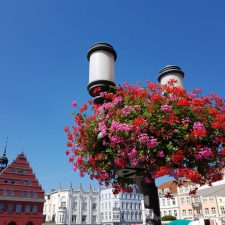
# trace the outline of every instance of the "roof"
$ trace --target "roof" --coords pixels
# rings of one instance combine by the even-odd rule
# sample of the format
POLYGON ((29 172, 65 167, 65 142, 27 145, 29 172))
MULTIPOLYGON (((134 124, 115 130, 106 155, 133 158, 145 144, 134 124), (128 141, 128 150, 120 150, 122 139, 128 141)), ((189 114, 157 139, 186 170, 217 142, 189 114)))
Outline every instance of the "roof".
POLYGON ((190 220, 174 220, 169 223, 167 224, 170 225, 187 225, 192 221, 190 220))
POLYGON ((197 191, 196 195, 201 196, 219 196, 224 197, 225 195, 225 180, 221 180, 223 181, 216 182, 211 185, 213 186, 205 186, 207 185, 200 187, 197 191))
POLYGON ((177 185, 172 181, 168 181, 158 186, 158 190, 159 189, 163 190, 161 189, 168 189, 166 188, 170 189, 171 194, 172 193, 177 193, 177 185))

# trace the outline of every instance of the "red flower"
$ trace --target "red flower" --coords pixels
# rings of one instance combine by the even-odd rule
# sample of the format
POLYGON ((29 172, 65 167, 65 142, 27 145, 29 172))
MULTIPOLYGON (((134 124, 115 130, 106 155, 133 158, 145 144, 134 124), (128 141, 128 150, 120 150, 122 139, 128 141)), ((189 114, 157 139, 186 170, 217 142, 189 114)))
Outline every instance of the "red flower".
POLYGON ((225 156, 225 148, 223 148, 221 152, 221 154, 224 158, 225 156))
POLYGON ((64 131, 64 132, 68 132, 69 131, 69 127, 67 126, 65 126, 64 131))
POLYGON ((187 99, 182 99, 178 101, 177 104, 179 106, 189 106, 189 103, 187 99))
POLYGON ((69 155, 70 151, 69 153, 69 150, 66 150, 65 154, 68 155, 69 155))
POLYGON ((145 127, 147 124, 146 120, 142 117, 138 117, 140 118, 135 118, 133 124, 135 127, 140 127, 141 126, 145 127))
POLYGON ((181 164, 184 157, 183 153, 181 152, 183 151, 180 151, 176 154, 172 155, 171 159, 174 164, 179 165, 181 164))
POLYGON ((67 145, 67 147, 72 147, 72 142, 68 142, 67 145))
POLYGON ((81 113, 85 111, 86 109, 87 111, 87 104, 84 104, 80 109, 80 111, 81 113))

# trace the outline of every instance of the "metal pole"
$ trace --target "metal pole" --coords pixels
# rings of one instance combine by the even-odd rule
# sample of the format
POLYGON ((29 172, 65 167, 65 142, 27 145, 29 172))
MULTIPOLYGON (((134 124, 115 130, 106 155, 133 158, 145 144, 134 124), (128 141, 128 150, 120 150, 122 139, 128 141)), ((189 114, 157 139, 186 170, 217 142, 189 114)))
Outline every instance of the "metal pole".
POLYGON ((148 175, 142 175, 140 176, 136 176, 136 184, 137 184, 140 191, 143 194, 144 198, 144 203, 146 218, 146 224, 151 225, 161 225, 160 208, 159 202, 158 189, 155 183, 155 179, 152 178, 148 175))

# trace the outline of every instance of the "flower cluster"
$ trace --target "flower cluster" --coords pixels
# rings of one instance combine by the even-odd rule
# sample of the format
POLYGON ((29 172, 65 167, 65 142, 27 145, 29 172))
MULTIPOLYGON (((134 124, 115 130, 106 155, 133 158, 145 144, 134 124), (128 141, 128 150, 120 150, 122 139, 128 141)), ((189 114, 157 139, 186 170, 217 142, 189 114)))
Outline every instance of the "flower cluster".
MULTIPOLYGON (((174 177, 178 184, 188 181, 202 185, 206 184, 222 179, 222 175, 221 171, 225 166, 225 104, 224 99, 217 97, 214 93, 207 96, 201 96, 198 89, 188 93, 185 89, 174 85, 174 81, 170 81, 167 85, 162 85, 148 82, 146 87, 124 84, 115 88, 114 92, 110 93, 102 93, 104 100, 103 105, 94 105, 90 100, 89 104, 92 108, 93 112, 91 116, 87 116, 87 105, 85 104, 81 107, 78 115, 74 113, 75 125, 70 128, 67 126, 64 130, 67 134, 68 140, 66 153, 69 157, 69 160, 73 165, 74 170, 79 170, 81 177, 86 173, 89 174, 91 179, 95 179, 106 186, 110 184, 115 188, 115 193, 119 190, 130 192, 130 185, 134 183, 132 179, 118 176, 115 171, 119 169, 130 168, 141 169, 145 173, 149 173, 154 178, 166 175, 174 177)), ((73 101, 72 106, 77 107, 76 103, 73 101)))

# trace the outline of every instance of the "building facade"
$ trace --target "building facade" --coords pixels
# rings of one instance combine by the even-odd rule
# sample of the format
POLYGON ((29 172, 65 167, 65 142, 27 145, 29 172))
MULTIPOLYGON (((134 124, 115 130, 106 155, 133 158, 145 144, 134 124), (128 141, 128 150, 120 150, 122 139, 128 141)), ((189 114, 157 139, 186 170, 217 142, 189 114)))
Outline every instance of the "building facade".
POLYGON ((177 185, 172 181, 169 181, 164 183, 159 186, 158 187, 159 198, 161 215, 162 217, 165 216, 171 215, 177 218, 178 219, 180 219, 180 213, 178 201, 177 189, 177 185), (168 194, 169 192, 172 196, 172 198, 166 198, 165 195, 168 194))
POLYGON ((136 189, 131 193, 119 193, 118 195, 114 195, 112 192, 112 188, 107 188, 109 189, 101 190, 101 210, 102 224, 105 225, 113 225, 138 224, 142 224, 142 216, 141 197, 141 193, 139 193, 136 189))
POLYGON ((45 222, 53 222, 57 224, 66 224, 70 225, 77 224, 101 224, 100 211, 100 194, 99 190, 93 190, 90 185, 89 190, 83 190, 82 186, 78 189, 74 189, 71 187, 68 189, 62 189, 54 190, 49 193, 45 196, 44 213, 44 218, 45 222))
POLYGON ((30 166, 25 155, 23 153, 19 154, 15 160, 8 166, 6 162, 6 156, 4 152, 4 156, 0 158, 0 165, 1 169, 0 176, 0 224, 7 225, 41 225, 42 223, 43 212, 44 196, 44 192, 30 166))

